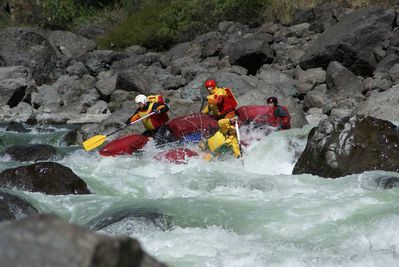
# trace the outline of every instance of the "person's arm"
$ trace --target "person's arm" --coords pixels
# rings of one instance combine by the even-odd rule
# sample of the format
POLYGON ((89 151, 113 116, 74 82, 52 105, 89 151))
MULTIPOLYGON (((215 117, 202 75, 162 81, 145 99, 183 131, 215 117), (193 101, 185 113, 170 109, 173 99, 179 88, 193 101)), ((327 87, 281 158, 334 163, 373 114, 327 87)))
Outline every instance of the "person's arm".
POLYGON ((289 129, 290 122, 290 118, 291 118, 289 114, 285 109, 280 106, 278 106, 275 112, 276 117, 280 118, 280 124, 277 126, 278 130, 283 129, 289 129))
POLYGON ((208 104, 212 105, 216 105, 221 103, 223 100, 226 94, 225 91, 222 95, 221 92, 216 92, 214 93, 210 95, 209 94, 207 98, 208 100, 208 104))
POLYGON ((209 114, 210 109, 209 111, 209 107, 208 104, 205 104, 201 111, 201 113, 207 114, 208 112, 209 114))
POLYGON ((163 113, 169 111, 169 107, 167 105, 159 103, 158 101, 157 103, 155 103, 153 104, 151 112, 152 111, 153 111, 157 113, 156 109, 157 110, 159 110, 159 113, 163 113))
POLYGON ((140 115, 138 114, 139 110, 140 109, 137 109, 134 114, 130 117, 129 118, 129 119, 124 123, 128 125, 129 124, 139 119, 140 119, 140 115))

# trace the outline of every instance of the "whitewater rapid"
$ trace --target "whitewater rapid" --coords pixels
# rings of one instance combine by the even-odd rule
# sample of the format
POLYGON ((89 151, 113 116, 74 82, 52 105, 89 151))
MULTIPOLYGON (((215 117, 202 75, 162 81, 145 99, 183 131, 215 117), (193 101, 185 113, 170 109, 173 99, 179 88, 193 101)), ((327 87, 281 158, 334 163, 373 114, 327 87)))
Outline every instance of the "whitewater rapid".
MULTIPOLYGON (((326 179, 311 175, 291 175, 295 162, 305 147, 310 127, 271 134, 266 137, 260 133, 250 136, 254 139, 244 149, 243 160, 229 159, 225 161, 207 162, 198 158, 188 160, 187 164, 178 165, 153 159, 160 149, 150 146, 141 156, 100 157, 96 151, 85 152, 81 147, 64 147, 60 141, 69 128, 52 128, 45 131, 34 128, 32 133, 22 134, 0 131, 0 149, 12 144, 41 143, 54 145, 64 156, 56 161, 70 168, 87 183, 89 188, 94 194, 88 195, 50 196, 39 193, 32 193, 9 189, 13 193, 26 199, 42 213, 55 213, 70 222, 92 229, 100 219, 105 220, 118 214, 133 214, 103 228, 98 231, 112 235, 128 235, 139 240, 144 249, 153 256, 171 266, 377 266, 399 266, 399 189, 382 190, 374 180, 384 175, 399 177, 399 173, 389 173, 380 171, 366 172, 335 179, 326 179)), ((0 160, 0 170, 29 163, 14 162, 3 156, 0 160)))

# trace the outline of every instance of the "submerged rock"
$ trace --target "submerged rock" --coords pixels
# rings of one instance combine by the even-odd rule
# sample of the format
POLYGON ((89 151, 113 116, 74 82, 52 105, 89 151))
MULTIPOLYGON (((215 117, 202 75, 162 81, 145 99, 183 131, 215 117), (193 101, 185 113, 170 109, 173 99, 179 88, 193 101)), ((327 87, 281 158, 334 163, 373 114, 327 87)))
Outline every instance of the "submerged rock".
POLYGON ((376 184, 380 187, 384 189, 389 189, 397 187, 399 187, 399 179, 398 177, 386 176, 382 176, 384 177, 380 177, 375 180, 376 184))
POLYGON ((33 145, 13 145, 9 147, 5 150, 3 154, 6 155, 10 156, 13 160, 22 161, 35 161, 48 160, 56 157, 57 156, 57 152, 55 148, 50 145, 42 144, 35 144, 33 145))
POLYGON ((4 220, 19 219, 26 217, 29 215, 36 214, 37 210, 24 200, 18 197, 4 192, 0 192, 0 221, 4 220))
MULTIPOLYGON (((112 225, 125 222, 128 224, 133 223, 139 223, 144 224, 150 227, 159 229, 163 231, 167 230, 170 226, 169 218, 165 215, 157 211, 141 208, 129 208, 131 209, 116 210, 118 211, 113 210, 111 213, 107 213, 100 216, 87 223, 87 227, 91 230, 99 230, 112 227, 112 225)), ((135 226, 126 225, 131 231, 135 226)))

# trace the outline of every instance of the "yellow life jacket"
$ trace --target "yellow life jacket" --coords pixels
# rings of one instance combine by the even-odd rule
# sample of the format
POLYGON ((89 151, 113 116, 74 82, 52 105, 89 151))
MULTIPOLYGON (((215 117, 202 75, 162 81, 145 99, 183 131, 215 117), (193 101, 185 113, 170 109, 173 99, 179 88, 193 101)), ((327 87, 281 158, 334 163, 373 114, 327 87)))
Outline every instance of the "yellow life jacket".
MULTIPOLYGON (((154 130, 155 128, 153 124, 152 125, 151 117, 148 117, 144 119, 143 118, 142 123, 145 129, 150 130, 154 130)), ((141 118, 147 115, 151 112, 152 108, 152 107, 154 104, 155 103, 150 103, 147 110, 142 110, 138 112, 138 113, 141 118)))
POLYGON ((233 135, 230 135, 226 137, 222 132, 218 131, 218 132, 207 140, 207 143, 210 150, 213 153, 220 154, 218 153, 224 154, 222 153, 229 151, 227 150, 231 150, 236 158, 240 157, 241 153, 237 138, 233 135))
POLYGON ((219 131, 218 131, 211 137, 207 140, 207 142, 209 149, 213 152, 223 145, 225 144, 225 136, 219 131))

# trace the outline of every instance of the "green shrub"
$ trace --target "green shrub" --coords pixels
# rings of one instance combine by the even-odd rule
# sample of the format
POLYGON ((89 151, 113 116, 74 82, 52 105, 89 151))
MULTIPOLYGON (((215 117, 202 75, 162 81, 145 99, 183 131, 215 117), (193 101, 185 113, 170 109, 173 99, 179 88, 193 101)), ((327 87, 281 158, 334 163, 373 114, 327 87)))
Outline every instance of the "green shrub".
POLYGON ((167 3, 157 5, 147 6, 141 8, 139 12, 135 13, 127 18, 126 20, 112 28, 110 32, 103 38, 97 40, 99 47, 104 48, 122 49, 132 45, 142 45, 151 49, 160 49, 165 46, 169 39, 167 36, 163 36, 159 31, 161 27, 159 16, 167 3))
POLYGON ((262 19, 263 10, 266 0, 227 0, 223 1, 217 0, 174 0, 171 4, 162 14, 160 18, 163 26, 161 31, 169 35, 176 36, 178 41, 184 41, 192 38, 196 35, 207 31, 214 30, 219 22, 226 20, 239 22, 250 25, 259 25, 262 19))

